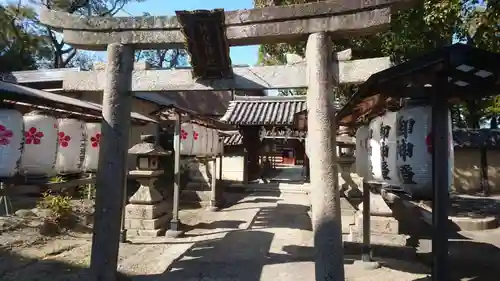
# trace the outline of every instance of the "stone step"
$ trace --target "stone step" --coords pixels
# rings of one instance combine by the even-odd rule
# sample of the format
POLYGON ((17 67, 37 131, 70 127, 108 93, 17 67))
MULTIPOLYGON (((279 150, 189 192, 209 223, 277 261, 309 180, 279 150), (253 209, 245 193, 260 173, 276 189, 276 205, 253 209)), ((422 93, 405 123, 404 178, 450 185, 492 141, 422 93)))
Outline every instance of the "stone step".
MULTIPOLYGON (((399 234, 399 221, 392 217, 387 217, 375 216, 371 215, 370 218, 370 229, 372 233, 393 234, 399 234)), ((354 225, 353 227, 356 231, 361 232, 363 231, 363 215, 361 211, 357 211, 354 217, 354 225)))
MULTIPOLYGON (((400 260, 412 261, 413 260, 417 262, 417 256, 415 248, 398 243, 389 244, 387 241, 393 241, 386 238, 382 240, 377 238, 377 240, 371 242, 372 255, 375 259, 380 258, 390 258, 400 260)), ((349 235, 344 235, 343 237, 344 255, 349 256, 361 256, 363 249, 363 245, 362 241, 349 241, 348 238, 349 235)))
POLYGON ((249 184, 243 185, 243 190, 249 192, 247 191, 254 192, 276 192, 285 193, 304 194, 308 194, 308 189, 303 186, 304 185, 298 184, 275 183, 267 183, 269 184, 264 183, 260 184, 259 183, 255 184, 249 184))
MULTIPOLYGON (((371 244, 383 245, 398 246, 406 246, 407 244, 408 235, 395 234, 387 233, 381 233, 371 232, 370 239, 371 244)), ((361 243, 363 242, 363 232, 358 230, 355 226, 351 226, 349 233, 346 237, 346 241, 350 242, 361 243)))
MULTIPOLYGON (((466 216, 449 216, 450 227, 458 231, 480 231, 484 230, 493 229, 499 227, 499 222, 497 218, 493 216, 476 217, 466 216)), ((407 208, 417 210, 420 214, 423 221, 429 225, 432 225, 432 211, 430 207, 418 203, 404 200, 403 205, 407 208)))

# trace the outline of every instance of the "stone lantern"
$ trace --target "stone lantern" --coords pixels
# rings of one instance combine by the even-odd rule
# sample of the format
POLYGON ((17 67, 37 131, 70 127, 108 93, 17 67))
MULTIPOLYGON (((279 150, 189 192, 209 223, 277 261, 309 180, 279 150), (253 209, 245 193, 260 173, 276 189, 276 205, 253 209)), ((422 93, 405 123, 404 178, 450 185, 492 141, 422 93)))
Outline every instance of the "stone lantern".
POLYGON ((338 155, 337 159, 339 171, 339 186, 341 191, 343 191, 346 197, 353 198, 360 197, 362 194, 361 190, 362 184, 362 179, 355 172, 351 172, 353 163, 355 162, 355 157, 353 152, 355 147, 355 139, 347 135, 341 135, 337 137, 337 146, 338 150, 337 155, 338 155))
POLYGON ((142 135, 141 142, 129 149, 128 154, 137 156, 136 170, 129 171, 129 176, 135 179, 139 182, 140 186, 136 193, 130 198, 129 203, 125 209, 125 227, 129 234, 140 236, 159 236, 164 234, 167 224, 170 219, 169 209, 169 205, 161 193, 156 189, 154 185, 160 175, 164 174, 161 158, 172 154, 156 144, 155 136, 151 135, 142 135))
POLYGON ((136 166, 136 170, 147 171, 154 171, 163 170, 162 162, 160 158, 172 154, 166 151, 161 147, 155 144, 155 136, 151 135, 144 135, 140 137, 142 142, 135 145, 129 149, 128 154, 133 155, 137 155, 136 166))

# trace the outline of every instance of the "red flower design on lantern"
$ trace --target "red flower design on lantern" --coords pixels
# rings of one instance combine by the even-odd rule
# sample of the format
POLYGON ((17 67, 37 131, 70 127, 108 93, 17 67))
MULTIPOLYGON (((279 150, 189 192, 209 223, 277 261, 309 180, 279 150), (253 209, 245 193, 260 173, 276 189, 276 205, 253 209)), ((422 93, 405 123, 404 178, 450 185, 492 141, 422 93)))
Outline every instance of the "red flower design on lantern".
POLYGON ((427 152, 430 153, 432 153, 432 133, 429 133, 426 138, 425 140, 427 148, 427 152))
POLYGON ((40 131, 36 130, 38 129, 34 127, 32 127, 27 131, 25 133, 25 143, 27 144, 31 144, 38 145, 41 143, 41 139, 44 137, 44 133, 40 131))
POLYGON ((98 147, 100 143, 101 133, 96 133, 96 135, 90 138, 91 143, 92 147, 96 148, 98 147))
POLYGON ((10 138, 14 137, 13 136, 13 132, 12 131, 7 129, 5 126, 1 125, 0 126, 0 145, 8 145, 10 142, 10 138))
POLYGON ((180 138, 184 140, 187 139, 188 135, 188 133, 183 129, 181 129, 180 138))
POLYGON ((193 134, 193 139, 196 140, 197 140, 199 136, 198 132, 194 131, 193 134))
POLYGON ((67 147, 69 144, 70 139, 71 141, 71 137, 69 135, 65 135, 65 133, 63 132, 59 132, 58 136, 59 140, 60 146, 65 147, 67 147))
MULTIPOLYGON (((428 134, 425 140, 427 148, 428 153, 432 154, 433 143, 432 136, 432 132, 428 134)), ((449 135, 448 139, 451 145, 451 138, 449 135)), ((450 154, 450 147, 448 147, 448 154, 450 154)))

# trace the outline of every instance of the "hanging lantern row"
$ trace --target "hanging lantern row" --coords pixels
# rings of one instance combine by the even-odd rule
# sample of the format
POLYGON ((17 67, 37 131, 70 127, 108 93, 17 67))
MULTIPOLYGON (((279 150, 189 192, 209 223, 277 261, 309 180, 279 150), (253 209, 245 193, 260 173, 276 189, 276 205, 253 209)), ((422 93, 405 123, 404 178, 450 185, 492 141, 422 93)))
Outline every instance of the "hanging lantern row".
POLYGON ((19 111, 12 109, 0 109, 0 177, 11 177, 19 173, 31 176, 53 176, 57 174, 71 174, 83 172, 96 172, 98 165, 98 159, 101 134, 101 123, 86 123, 76 119, 66 118, 57 119, 41 111, 33 111, 23 116, 19 111))
POLYGON ((181 123, 180 140, 180 154, 188 156, 212 156, 217 155, 221 153, 223 149, 223 141, 219 137, 219 133, 217 130, 191 123, 181 123))

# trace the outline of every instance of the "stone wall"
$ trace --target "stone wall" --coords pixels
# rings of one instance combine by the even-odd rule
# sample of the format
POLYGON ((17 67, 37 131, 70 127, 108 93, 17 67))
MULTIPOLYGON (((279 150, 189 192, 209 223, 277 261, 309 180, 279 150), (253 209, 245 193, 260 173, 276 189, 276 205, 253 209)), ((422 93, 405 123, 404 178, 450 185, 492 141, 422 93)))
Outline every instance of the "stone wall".
MULTIPOLYGON (((480 183, 480 150, 476 148, 455 148, 455 163, 453 177, 453 189, 458 193, 473 193, 481 190, 480 183)), ((491 149, 487 150, 488 173, 488 177, 491 193, 500 193, 500 151, 491 149)))

